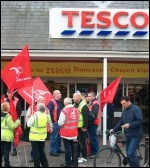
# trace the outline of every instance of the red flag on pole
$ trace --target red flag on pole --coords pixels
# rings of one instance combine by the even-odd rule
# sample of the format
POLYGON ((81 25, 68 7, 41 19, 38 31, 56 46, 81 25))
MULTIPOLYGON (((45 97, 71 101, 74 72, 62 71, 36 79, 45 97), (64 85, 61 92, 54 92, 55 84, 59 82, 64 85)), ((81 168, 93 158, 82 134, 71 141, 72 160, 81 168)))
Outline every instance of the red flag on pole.
MULTIPOLYGON (((50 92, 43 82, 38 76, 37 78, 33 79, 33 91, 34 99, 36 100, 39 95, 40 97, 40 95, 44 97, 45 99, 45 103, 47 107, 49 100, 53 98, 52 94, 50 92)), ((32 87, 24 87, 26 88, 21 88, 17 90, 17 91, 24 100, 30 105, 32 105, 32 99, 33 101, 32 94, 32 87)))
POLYGON ((21 88, 34 85, 33 84, 32 81, 32 75, 30 63, 29 53, 28 49, 28 45, 26 45, 22 51, 10 62, 6 65, 4 69, 2 70, 1 75, 2 80, 5 82, 10 91, 13 91, 15 89, 21 88))
POLYGON ((119 84, 122 77, 121 75, 119 78, 118 78, 110 84, 104 89, 100 92, 100 96, 101 106, 101 111, 103 111, 103 109, 106 103, 112 103, 117 89, 119 84))
MULTIPOLYGON (((1 73, 1 77, 2 79, 6 84, 12 95, 14 89, 16 89, 24 87, 31 86, 33 85, 31 69, 30 62, 28 47, 28 45, 26 45, 22 51, 9 63, 6 66, 2 71, 1 73)), ((15 147, 16 145, 16 148, 20 141, 20 136, 22 133, 22 129, 20 124, 15 130, 14 143, 15 147)), ((18 117, 16 110, 16 109, 14 106, 12 98, 10 101, 10 112, 14 121, 16 121, 16 120, 18 117)))
MULTIPOLYGON (((22 133, 22 128, 20 124, 14 131, 15 135, 14 136, 14 146, 17 147, 20 141, 20 137, 22 133)), ((13 102, 12 97, 10 100, 10 113, 14 122, 17 120, 18 116, 16 109, 13 102)), ((12 92, 11 95, 13 94, 12 92)))
MULTIPOLYGON (((13 101, 11 97, 10 101, 9 105, 10 103, 10 113, 12 117, 13 121, 17 121, 16 120, 18 117, 18 115, 15 107, 13 101)), ((11 95, 13 94, 11 93, 10 93, 11 95)))

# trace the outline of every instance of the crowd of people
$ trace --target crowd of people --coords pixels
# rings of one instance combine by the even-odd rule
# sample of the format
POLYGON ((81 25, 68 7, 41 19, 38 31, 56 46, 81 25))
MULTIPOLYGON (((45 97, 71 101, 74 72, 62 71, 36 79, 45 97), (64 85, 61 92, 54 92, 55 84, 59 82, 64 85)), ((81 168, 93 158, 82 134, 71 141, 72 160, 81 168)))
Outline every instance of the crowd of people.
MULTIPOLYGON (((74 163, 74 154, 73 141, 78 139, 78 164, 85 162, 89 159, 93 159, 96 154, 99 150, 99 141, 97 135, 97 129, 101 119, 100 112, 100 106, 99 102, 96 98, 96 95, 93 91, 89 92, 82 92, 78 90, 73 94, 73 98, 66 97, 62 104, 62 93, 58 90, 53 90, 53 98, 49 102, 47 106, 45 104, 45 100, 43 96, 38 96, 35 106, 29 106, 25 118, 26 126, 30 128, 29 136, 29 140, 31 143, 31 150, 30 155, 31 157, 29 161, 34 163, 34 167, 40 167, 41 164, 43 168, 44 167, 49 167, 48 159, 45 153, 45 143, 48 134, 50 139, 49 152, 50 156, 59 157, 59 153, 64 153, 64 162, 59 166, 64 167, 72 167, 74 163), (87 138, 90 143, 90 150, 88 150, 89 144, 87 144, 87 138), (62 141, 65 149, 66 150, 62 150, 62 141), (49 129, 49 134, 47 133, 49 129)), ((4 167, 11 167, 9 159, 9 155, 14 138, 14 129, 17 128, 20 123, 21 108, 19 99, 13 95, 11 95, 9 90, 7 90, 7 98, 1 98, 1 165, 4 160, 4 167), (10 113, 10 108, 9 101, 11 97, 13 97, 13 101, 17 111, 18 115, 18 119, 14 122, 10 113)), ((134 167, 134 165, 139 166, 136 162, 136 157, 134 154, 138 144, 139 144, 142 136, 142 130, 141 125, 143 120, 141 110, 131 103, 129 97, 123 97, 121 100, 121 104, 125 109, 118 125, 113 128, 112 122, 109 127, 110 131, 115 131, 123 125, 125 129, 125 132, 128 138, 127 141, 127 154, 129 158, 130 166, 134 167), (133 130, 137 130, 138 134, 131 135, 136 131, 133 130), (128 113, 128 110, 132 114, 132 118, 128 113), (131 147, 133 145, 134 149, 131 147)), ((112 107, 110 115, 108 112, 109 117, 113 117, 114 109, 111 103, 111 106, 108 106, 109 112, 112 107)), ((17 149, 13 147, 13 151, 12 156, 17 155, 17 149)))

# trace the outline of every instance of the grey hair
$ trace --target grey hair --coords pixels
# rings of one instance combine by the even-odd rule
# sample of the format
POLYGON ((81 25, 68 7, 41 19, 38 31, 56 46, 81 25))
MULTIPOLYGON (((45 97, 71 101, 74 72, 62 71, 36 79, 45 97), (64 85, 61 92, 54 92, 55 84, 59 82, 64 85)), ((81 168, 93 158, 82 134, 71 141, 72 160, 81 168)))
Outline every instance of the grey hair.
POLYGON ((64 104, 72 104, 72 99, 68 97, 67 96, 64 100, 64 104))
POLYGON ((45 104, 43 103, 38 103, 37 106, 37 110, 41 112, 45 112, 46 108, 45 104))

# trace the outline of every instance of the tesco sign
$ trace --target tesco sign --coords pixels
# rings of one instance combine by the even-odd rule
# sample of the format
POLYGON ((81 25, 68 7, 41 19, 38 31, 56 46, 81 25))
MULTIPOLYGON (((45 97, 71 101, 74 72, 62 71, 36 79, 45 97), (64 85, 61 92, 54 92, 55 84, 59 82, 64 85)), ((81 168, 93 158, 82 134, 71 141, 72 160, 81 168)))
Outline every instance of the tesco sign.
POLYGON ((149 39, 149 10, 139 9, 108 9, 76 8, 53 8, 49 10, 49 38, 84 38, 105 39, 149 39))

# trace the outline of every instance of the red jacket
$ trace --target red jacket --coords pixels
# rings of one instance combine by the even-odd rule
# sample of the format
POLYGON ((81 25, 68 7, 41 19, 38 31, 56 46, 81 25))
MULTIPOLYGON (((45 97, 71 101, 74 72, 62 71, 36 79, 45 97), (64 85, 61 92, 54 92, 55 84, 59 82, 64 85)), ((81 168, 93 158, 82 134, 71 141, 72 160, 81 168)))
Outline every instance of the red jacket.
POLYGON ((77 108, 73 107, 66 107, 60 112, 63 112, 66 117, 65 123, 64 124, 60 129, 59 133, 61 136, 68 137, 74 137, 78 135, 78 128, 79 114, 79 110, 77 108))

